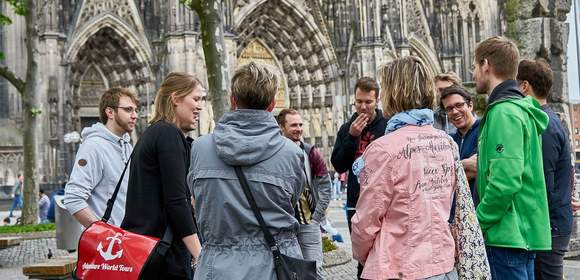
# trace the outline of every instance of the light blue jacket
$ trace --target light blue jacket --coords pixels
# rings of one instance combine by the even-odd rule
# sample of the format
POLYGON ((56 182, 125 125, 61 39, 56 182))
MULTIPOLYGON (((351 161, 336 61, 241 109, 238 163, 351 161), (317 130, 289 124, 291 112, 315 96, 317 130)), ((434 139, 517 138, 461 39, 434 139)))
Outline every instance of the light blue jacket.
POLYGON ((269 112, 256 110, 237 110, 225 114, 217 125, 213 134, 203 136, 194 142, 191 151, 191 162, 187 183, 192 187, 195 200, 196 217, 199 225, 199 234, 204 240, 194 279, 222 279, 226 280, 247 279, 275 280, 273 257, 232 166, 240 165, 248 180, 251 191, 271 233, 277 241, 282 253, 297 258, 303 258, 296 236, 299 226, 298 222, 294 217, 294 206, 303 189, 306 180, 303 169, 303 153, 297 145, 281 135, 275 119, 269 112))
MULTIPOLYGON (((121 138, 112 133, 100 122, 90 127, 84 128, 81 134, 83 141, 78 150, 70 177, 65 189, 65 198, 64 203, 71 215, 87 207, 92 210, 97 218, 101 218, 106 209, 108 200, 111 196, 121 175, 122 171, 132 152, 132 146, 130 142, 130 136, 126 133, 121 138)), ((126 172, 108 223, 119 226, 124 218, 126 193, 128 180, 129 167, 126 172)))

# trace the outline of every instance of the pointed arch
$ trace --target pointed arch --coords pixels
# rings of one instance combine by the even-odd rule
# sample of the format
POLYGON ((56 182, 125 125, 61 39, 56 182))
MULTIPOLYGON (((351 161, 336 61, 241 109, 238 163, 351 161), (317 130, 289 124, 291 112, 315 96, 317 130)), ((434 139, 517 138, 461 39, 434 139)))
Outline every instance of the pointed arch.
POLYGON ((144 62, 149 65, 152 60, 152 50, 145 38, 137 33, 126 23, 117 16, 111 13, 107 13, 94 18, 80 29, 75 31, 71 37, 70 43, 65 54, 65 61, 69 62, 74 60, 82 46, 84 46, 88 39, 102 29, 107 27, 113 29, 122 37, 126 40, 128 45, 135 50, 139 61, 144 62))
POLYGON ((255 38, 259 38, 275 55, 281 63, 284 75, 288 85, 288 91, 290 98, 290 107, 331 106, 333 98, 340 90, 338 63, 331 43, 318 26, 314 17, 298 1, 286 0, 277 0, 269 1, 257 0, 235 9, 235 24, 234 29, 239 36, 239 46, 238 53, 255 38))
POLYGON ((435 52, 424 42, 419 38, 413 34, 410 34, 408 40, 412 51, 426 63, 431 69, 435 74, 442 72, 440 63, 438 58, 435 52))

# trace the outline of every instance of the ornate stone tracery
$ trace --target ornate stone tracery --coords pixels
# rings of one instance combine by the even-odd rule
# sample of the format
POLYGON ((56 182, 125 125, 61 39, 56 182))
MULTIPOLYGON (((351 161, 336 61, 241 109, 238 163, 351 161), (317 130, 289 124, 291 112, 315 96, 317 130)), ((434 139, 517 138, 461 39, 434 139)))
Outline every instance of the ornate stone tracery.
MULTIPOLYGON (((324 156, 329 157, 334 141, 336 129, 353 114, 353 85, 360 76, 376 76, 376 70, 384 63, 401 56, 416 55, 422 58, 434 72, 454 70, 466 81, 471 81, 469 70, 476 43, 480 40, 506 31, 505 1, 485 0, 226 0, 222 2, 226 34, 227 64, 231 72, 238 65, 252 59, 272 65, 280 71, 281 82, 277 100, 278 107, 297 108, 303 115, 307 130, 305 137, 312 143, 320 146, 324 156)), ((195 73, 203 80, 207 77, 200 35, 199 17, 176 0, 53 0, 43 7, 38 27, 41 36, 40 65, 52 78, 42 77, 39 87, 44 94, 42 102, 44 122, 49 128, 39 139, 48 143, 39 153, 39 158, 47 163, 38 172, 50 177, 57 168, 62 179, 70 165, 76 146, 62 143, 62 134, 81 129, 81 118, 96 119, 98 98, 105 88, 125 85, 139 94, 143 105, 153 103, 157 86, 169 71, 182 71, 195 73)), ((537 6, 544 18, 532 18, 521 27, 531 34, 540 33, 537 21, 551 32, 544 32, 543 38, 529 43, 523 54, 531 57, 536 55, 549 58, 556 71, 555 85, 560 88, 564 82, 562 30, 559 21, 566 11, 565 1, 536 1, 520 0, 521 10, 528 15, 537 6)), ((17 19, 14 24, 4 27, 1 41, 9 64, 21 63, 8 58, 21 56, 24 46, 23 23, 17 19)), ((9 113, 11 122, 20 112, 18 94, 9 88, 9 108, 0 111, 9 113)), ((143 128, 153 107, 143 106, 141 120, 143 128)), ((200 123, 199 135, 211 132, 212 123, 200 123)), ((568 94, 561 93, 552 101, 565 102, 568 94)), ((0 173, 6 164, 0 154, 0 173)))

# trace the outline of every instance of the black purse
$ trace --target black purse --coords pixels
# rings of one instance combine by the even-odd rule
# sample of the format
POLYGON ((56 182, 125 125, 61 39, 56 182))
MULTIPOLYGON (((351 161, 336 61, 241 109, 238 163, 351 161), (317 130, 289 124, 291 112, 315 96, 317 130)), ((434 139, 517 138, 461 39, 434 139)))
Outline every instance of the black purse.
POLYGON ((262 230, 267 243, 273 255, 274 262, 276 273, 278 280, 317 280, 316 267, 316 262, 299 259, 287 256, 281 253, 275 240, 267 228, 265 223, 249 187, 248 182, 240 166, 235 166, 234 168, 237 176, 240 182, 246 197, 262 230))

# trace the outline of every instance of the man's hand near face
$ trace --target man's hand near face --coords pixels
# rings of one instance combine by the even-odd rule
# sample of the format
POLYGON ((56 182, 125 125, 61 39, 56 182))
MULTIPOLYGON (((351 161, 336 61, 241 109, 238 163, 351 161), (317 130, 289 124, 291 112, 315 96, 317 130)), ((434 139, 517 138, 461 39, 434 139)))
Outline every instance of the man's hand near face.
POLYGON ((474 155, 468 158, 461 160, 468 180, 472 180, 472 179, 476 178, 477 172, 477 154, 474 155))
POLYGON ((572 197, 572 210, 575 211, 580 210, 580 200, 578 198, 574 197, 572 197))
POLYGON ((359 114, 357 118, 353 121, 349 129, 349 134, 354 137, 359 137, 366 126, 369 120, 369 116, 368 115, 363 113, 364 114, 359 114))

